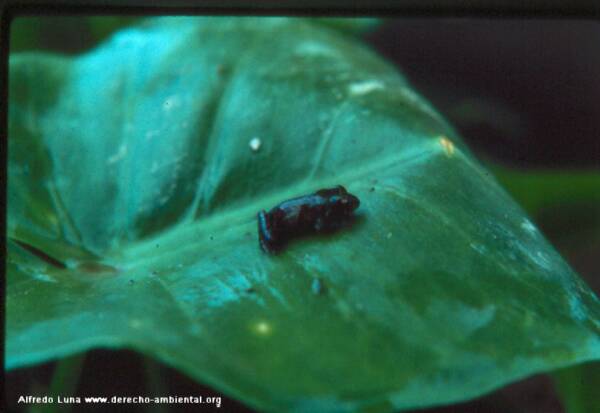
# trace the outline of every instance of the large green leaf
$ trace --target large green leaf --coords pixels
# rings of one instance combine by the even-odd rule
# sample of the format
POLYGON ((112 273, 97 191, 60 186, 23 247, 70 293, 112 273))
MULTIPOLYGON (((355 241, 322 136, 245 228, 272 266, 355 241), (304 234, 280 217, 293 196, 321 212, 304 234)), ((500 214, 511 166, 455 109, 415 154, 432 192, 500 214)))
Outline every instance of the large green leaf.
POLYGON ((599 357, 600 303, 486 171, 477 163, 447 123, 413 91, 395 69, 366 49, 352 34, 309 20, 277 18, 173 18, 157 20, 119 33, 100 48, 76 58, 34 54, 10 56, 9 251, 7 310, 7 368, 26 366, 99 346, 134 348, 159 359, 255 407, 271 411, 384 411, 464 400, 528 374, 599 357), (298 240, 276 257, 261 252, 257 242, 255 213, 287 198, 341 183, 362 200, 354 226, 335 235, 298 240), (248 146, 253 138, 261 142, 257 151, 248 146))

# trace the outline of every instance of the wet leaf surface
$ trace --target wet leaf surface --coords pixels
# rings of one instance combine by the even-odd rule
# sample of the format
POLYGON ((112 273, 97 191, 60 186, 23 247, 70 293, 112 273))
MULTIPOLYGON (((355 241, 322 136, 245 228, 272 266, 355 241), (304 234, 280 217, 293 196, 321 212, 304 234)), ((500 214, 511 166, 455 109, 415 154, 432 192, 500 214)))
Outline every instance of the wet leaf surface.
POLYGON ((485 169, 481 167, 445 120, 415 93, 397 71, 366 48, 352 34, 307 20, 278 18, 173 18, 156 20, 119 33, 96 50, 74 58, 37 54, 13 55, 10 62, 9 233, 6 364, 10 370, 97 347, 132 348, 156 358, 256 408, 271 411, 386 411, 466 400, 528 374, 599 358, 600 306, 597 299, 485 169), (283 200, 337 184, 343 185, 362 200, 354 226, 329 236, 308 237, 292 242, 280 256, 265 255, 257 246, 256 213, 283 200))

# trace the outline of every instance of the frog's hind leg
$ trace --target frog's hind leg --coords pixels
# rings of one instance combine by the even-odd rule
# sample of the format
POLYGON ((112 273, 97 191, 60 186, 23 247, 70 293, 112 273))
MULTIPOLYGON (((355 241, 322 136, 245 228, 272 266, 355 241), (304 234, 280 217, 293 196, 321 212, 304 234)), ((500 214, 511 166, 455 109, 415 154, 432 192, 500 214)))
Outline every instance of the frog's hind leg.
POLYGON ((258 227, 259 243, 264 252, 270 253, 274 253, 276 249, 277 242, 272 232, 270 219, 268 214, 263 210, 257 214, 258 222, 258 227))

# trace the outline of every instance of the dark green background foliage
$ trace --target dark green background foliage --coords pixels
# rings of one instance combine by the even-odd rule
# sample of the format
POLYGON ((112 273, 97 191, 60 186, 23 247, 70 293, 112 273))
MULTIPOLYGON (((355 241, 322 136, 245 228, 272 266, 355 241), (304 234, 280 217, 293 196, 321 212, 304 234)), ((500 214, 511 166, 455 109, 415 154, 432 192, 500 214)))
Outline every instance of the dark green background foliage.
POLYGON ((543 237, 532 222, 473 156, 444 118, 412 90, 398 71, 362 44, 357 33, 371 22, 341 23, 335 20, 224 18, 151 19, 114 35, 94 50, 72 57, 39 53, 13 53, 10 60, 8 273, 6 365, 11 370, 98 347, 133 348, 164 362, 252 406, 269 411, 385 411, 464 400, 529 374, 599 358, 600 305, 598 299, 543 237), (257 246, 255 213, 286 198, 341 183, 362 200, 355 226, 331 236, 299 239, 279 256, 264 255, 257 246), (249 148, 251 139, 260 139, 259 150, 249 148))

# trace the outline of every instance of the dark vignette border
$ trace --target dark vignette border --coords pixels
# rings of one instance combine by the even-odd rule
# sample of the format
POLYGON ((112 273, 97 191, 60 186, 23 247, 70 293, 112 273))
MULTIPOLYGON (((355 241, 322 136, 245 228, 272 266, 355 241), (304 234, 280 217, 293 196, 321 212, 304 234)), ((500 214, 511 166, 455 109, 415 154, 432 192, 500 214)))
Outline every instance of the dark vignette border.
MULTIPOLYGON (((5 309, 6 265, 6 233, 8 125, 8 67, 10 23, 15 17, 38 15, 260 15, 270 16, 277 15, 302 16, 321 15, 341 17, 369 16, 376 17, 445 17, 530 18, 577 18, 591 20, 600 20, 600 3, 589 0, 530 0, 526 2, 517 2, 510 0, 492 0, 488 1, 466 0, 281 0, 169 0, 125 0, 6 0, 0 3, 0 208, 0 256, 3 260, 0 264, 0 340, 0 355, 3 369, 0 377, 4 378, 5 309)), ((6 411, 5 380, 0 380, 0 411, 6 411)))

